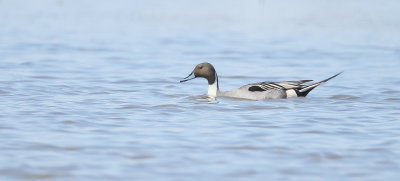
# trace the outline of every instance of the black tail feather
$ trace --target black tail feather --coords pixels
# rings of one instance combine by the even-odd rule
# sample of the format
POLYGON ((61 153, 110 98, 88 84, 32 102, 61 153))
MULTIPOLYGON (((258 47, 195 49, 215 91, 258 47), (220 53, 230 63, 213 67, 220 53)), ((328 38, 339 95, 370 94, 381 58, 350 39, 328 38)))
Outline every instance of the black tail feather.
POLYGON ((298 91, 300 90, 295 90, 297 95, 299 96, 297 97, 306 97, 309 92, 311 92, 311 90, 312 90, 317 86, 313 87, 303 92, 298 91))
POLYGON ((301 88, 301 89, 296 90, 296 92, 299 98, 300 97, 306 97, 309 92, 315 88, 323 83, 324 83, 334 78, 342 73, 341 71, 340 73, 338 73, 326 79, 316 83, 312 84, 306 86, 301 88))

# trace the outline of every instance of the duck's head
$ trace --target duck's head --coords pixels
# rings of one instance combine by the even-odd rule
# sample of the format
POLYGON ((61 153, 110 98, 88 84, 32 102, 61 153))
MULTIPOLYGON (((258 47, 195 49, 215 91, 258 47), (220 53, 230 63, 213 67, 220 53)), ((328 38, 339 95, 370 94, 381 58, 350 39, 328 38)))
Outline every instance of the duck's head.
POLYGON ((198 64, 190 74, 182 80, 179 82, 183 82, 194 79, 195 78, 200 77, 204 78, 208 80, 208 84, 213 84, 216 80, 216 72, 212 64, 206 62, 198 64))

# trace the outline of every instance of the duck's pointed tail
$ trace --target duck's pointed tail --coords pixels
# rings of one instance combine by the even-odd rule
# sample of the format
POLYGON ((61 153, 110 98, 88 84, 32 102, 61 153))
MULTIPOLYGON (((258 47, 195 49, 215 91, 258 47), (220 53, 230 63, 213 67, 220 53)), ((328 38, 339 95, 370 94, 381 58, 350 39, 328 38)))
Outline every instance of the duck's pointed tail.
POLYGON ((318 86, 341 74, 343 72, 339 72, 341 73, 338 73, 326 79, 316 83, 308 85, 304 87, 303 87, 297 91, 295 92, 297 93, 299 97, 306 97, 309 92, 318 86))

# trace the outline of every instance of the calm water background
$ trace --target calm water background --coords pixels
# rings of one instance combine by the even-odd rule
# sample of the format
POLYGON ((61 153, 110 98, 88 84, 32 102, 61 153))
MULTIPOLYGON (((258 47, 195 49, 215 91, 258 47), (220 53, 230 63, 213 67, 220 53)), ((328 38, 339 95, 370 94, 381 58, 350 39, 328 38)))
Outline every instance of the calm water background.
POLYGON ((400 1, 393 0, 379 1, 340 0, 336 1, 261 1, 170 1, 152 0, 144 2, 134 1, 45 1, 1 0, 0 8, 0 180, 32 180, 36 179, 67 180, 251 180, 396 180, 400 177, 400 1), (211 104, 201 96, 207 92, 206 81, 199 79, 179 85, 178 80, 188 75, 196 64, 206 61, 213 63, 220 77, 221 90, 229 90, 251 82, 308 79, 321 80, 343 70, 343 74, 311 92, 307 98, 261 101, 242 101, 220 98, 217 104, 211 104))

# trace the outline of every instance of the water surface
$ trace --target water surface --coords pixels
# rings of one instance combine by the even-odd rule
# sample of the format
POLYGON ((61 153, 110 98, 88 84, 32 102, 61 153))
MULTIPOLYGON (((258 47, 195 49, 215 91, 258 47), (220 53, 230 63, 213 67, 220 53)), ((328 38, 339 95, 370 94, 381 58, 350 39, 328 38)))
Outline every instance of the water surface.
POLYGON ((207 1, 203 3, 177 1, 173 4, 156 1, 143 3, 122 1, 112 3, 93 1, 38 1, 34 3, 23 1, 0 1, 0 142, 0 180, 33 180, 37 179, 66 180, 292 180, 395 180, 399 177, 400 163, 400 75, 398 71, 400 66, 399 5, 397 1, 387 1, 383 8, 372 1, 360 2, 355 0, 335 3, 323 1, 317 4, 306 1, 289 5, 275 1, 221 2, 207 1), (206 81, 200 78, 180 85, 179 80, 189 74, 195 65, 205 61, 213 63, 220 77, 220 89, 230 90, 252 82, 308 79, 321 80, 341 71, 344 73, 312 91, 307 98, 281 100, 249 101, 221 98, 211 104, 203 96, 207 90, 206 81), (357 15, 351 10, 358 6, 357 15))

